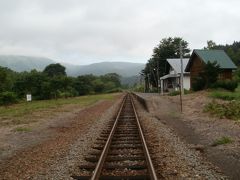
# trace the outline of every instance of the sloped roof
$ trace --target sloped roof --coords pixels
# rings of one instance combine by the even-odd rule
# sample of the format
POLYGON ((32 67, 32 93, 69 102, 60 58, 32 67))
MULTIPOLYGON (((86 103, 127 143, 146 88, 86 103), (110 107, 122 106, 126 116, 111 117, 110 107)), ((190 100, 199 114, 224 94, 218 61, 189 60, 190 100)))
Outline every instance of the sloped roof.
POLYGON ((185 70, 188 72, 190 71, 191 62, 194 55, 195 54, 205 63, 210 62, 212 63, 216 61, 220 66, 221 69, 235 69, 237 68, 235 64, 232 61, 228 55, 222 50, 194 50, 190 58, 190 60, 185 70))
MULTIPOLYGON (((170 65, 176 72, 177 73, 181 73, 181 60, 179 59, 167 59, 167 61, 170 65)), ((183 61, 183 69, 184 71, 189 61, 189 59, 188 58, 184 58, 183 61)))

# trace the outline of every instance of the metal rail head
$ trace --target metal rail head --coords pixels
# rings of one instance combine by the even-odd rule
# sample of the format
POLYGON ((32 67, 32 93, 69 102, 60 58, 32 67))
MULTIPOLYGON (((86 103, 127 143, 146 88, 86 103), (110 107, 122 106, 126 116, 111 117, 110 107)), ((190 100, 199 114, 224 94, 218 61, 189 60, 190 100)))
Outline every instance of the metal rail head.
POLYGON ((112 129, 106 143, 99 159, 93 174, 91 178, 91 180, 98 180, 101 174, 101 173, 104 163, 105 160, 111 143, 113 135, 115 131, 120 115, 121 112, 124 104, 126 100, 126 98, 128 94, 124 96, 124 98, 121 105, 116 118, 112 129))
POLYGON ((134 113, 136 117, 138 127, 140 136, 141 136, 142 144, 143 142, 143 147, 146 158, 146 159, 148 166, 148 170, 150 174, 150 176, 152 180, 156 180, 158 179, 156 173, 151 159, 150 154, 148 150, 147 146, 143 133, 137 113, 132 99, 132 95, 131 98, 131 103, 133 107, 134 113))

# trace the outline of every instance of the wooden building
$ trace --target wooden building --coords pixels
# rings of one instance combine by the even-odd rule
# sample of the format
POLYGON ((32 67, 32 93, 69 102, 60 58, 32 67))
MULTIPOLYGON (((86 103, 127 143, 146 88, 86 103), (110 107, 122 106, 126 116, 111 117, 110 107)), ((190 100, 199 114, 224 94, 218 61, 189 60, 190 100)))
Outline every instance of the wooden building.
POLYGON ((198 76, 200 72, 202 72, 204 65, 208 62, 212 62, 210 63, 216 62, 218 63, 222 71, 219 76, 219 79, 224 80, 228 79, 232 79, 232 71, 237 68, 228 55, 222 50, 194 50, 192 53, 188 63, 185 70, 186 72, 190 72, 190 87, 192 87, 192 84, 194 80, 194 78, 198 76))

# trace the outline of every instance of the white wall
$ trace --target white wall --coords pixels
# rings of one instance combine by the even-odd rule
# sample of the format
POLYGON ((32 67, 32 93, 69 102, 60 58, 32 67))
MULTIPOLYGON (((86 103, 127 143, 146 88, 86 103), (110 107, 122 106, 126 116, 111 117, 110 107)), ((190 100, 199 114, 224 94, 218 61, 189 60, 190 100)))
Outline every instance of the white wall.
POLYGON ((184 89, 189 90, 190 90, 190 76, 188 75, 184 75, 183 81, 184 89))

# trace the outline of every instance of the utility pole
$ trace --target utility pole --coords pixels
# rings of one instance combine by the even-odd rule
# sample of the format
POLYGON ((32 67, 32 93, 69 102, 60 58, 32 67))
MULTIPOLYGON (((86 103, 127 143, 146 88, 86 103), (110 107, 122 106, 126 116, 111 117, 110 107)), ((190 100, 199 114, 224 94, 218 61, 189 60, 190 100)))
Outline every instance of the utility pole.
POLYGON ((159 61, 157 59, 157 84, 158 88, 157 86, 158 90, 158 93, 160 93, 160 89, 159 76, 159 61))
POLYGON ((183 112, 183 106, 182 97, 184 94, 183 79, 183 59, 182 44, 180 39, 180 54, 181 68, 180 84, 180 100, 181 108, 181 112, 183 112))
POLYGON ((181 90, 181 94, 184 95, 184 91, 183 78, 183 59, 182 44, 180 40, 180 54, 181 68, 180 83, 181 87, 180 85, 181 90))

